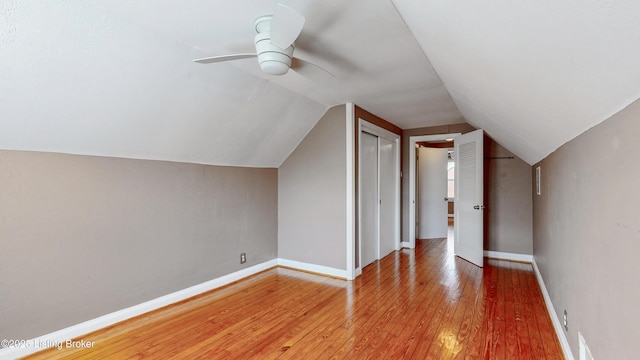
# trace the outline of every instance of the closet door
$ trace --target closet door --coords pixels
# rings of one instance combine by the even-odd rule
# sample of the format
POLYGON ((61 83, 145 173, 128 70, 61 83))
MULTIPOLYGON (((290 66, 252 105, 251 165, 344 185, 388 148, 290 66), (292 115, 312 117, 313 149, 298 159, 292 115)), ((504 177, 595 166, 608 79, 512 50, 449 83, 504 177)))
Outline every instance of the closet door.
POLYGON ((379 213, 380 250, 379 259, 384 257, 396 249, 395 238, 395 219, 396 209, 395 192, 396 188, 395 175, 395 143, 385 138, 379 137, 379 168, 378 176, 379 182, 379 204, 380 208, 379 213))
POLYGON ((361 232, 360 236, 361 246, 361 267, 368 265, 378 259, 378 238, 379 232, 378 220, 379 216, 378 191, 378 137, 362 131, 361 137, 360 152, 360 196, 361 232))

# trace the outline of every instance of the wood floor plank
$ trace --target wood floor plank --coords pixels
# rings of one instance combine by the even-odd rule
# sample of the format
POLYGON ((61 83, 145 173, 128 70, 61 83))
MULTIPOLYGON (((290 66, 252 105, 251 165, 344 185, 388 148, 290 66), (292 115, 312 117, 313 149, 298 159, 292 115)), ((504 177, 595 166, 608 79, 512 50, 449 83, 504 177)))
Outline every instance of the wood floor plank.
POLYGON ((546 309, 546 307, 542 293, 536 279, 535 273, 531 273, 527 278, 530 294, 530 299, 532 307, 532 313, 537 326, 544 350, 547 359, 563 359, 561 346, 557 337, 555 334, 551 319, 546 309))
POLYGON ((545 359, 546 357, 543 342, 538 325, 534 306, 532 301, 536 294, 530 287, 529 278, 534 277, 531 265, 529 264, 519 264, 519 274, 521 286, 525 295, 524 303, 524 312, 529 333, 532 358, 537 359, 545 359))
POLYGON ((366 268, 362 276, 355 280, 357 290, 354 291, 354 299, 349 299, 346 310, 347 316, 342 318, 334 316, 331 322, 322 327, 321 331, 306 335, 279 358, 288 359, 309 358, 311 353, 321 353, 329 357, 333 354, 338 354, 348 348, 345 344, 355 339, 354 335, 359 327, 365 326, 362 319, 369 319, 379 303, 383 302, 391 291, 390 287, 384 286, 395 274, 390 271, 392 263, 387 262, 373 264, 366 268), (371 301, 360 301, 354 302, 357 299, 367 299, 371 301))
MULTIPOLYGON (((376 339, 384 326, 387 326, 392 317, 393 311, 398 307, 400 299, 398 293, 398 288, 393 285, 397 283, 395 279, 399 274, 396 273, 393 277, 386 278, 386 281, 379 283, 380 294, 384 294, 384 297, 373 296, 371 305, 366 312, 356 312, 354 320, 348 330, 353 341, 346 341, 342 330, 338 333, 342 338, 343 346, 337 349, 333 357, 338 358, 345 356, 352 358, 356 357, 365 357, 368 352, 369 348, 376 339), (381 290, 386 288, 386 292, 381 290)), ((332 345, 326 349, 332 350, 332 345)))
MULTIPOLYGON (((390 328, 390 334, 388 339, 385 344, 380 345, 376 351, 372 354, 371 358, 378 359, 401 359, 407 357, 409 351, 417 341, 415 334, 420 322, 430 317, 429 312, 431 308, 430 303, 433 299, 438 288, 435 281, 422 280, 417 282, 417 286, 411 287, 414 290, 412 299, 406 301, 406 304, 412 306, 402 311, 402 317, 395 322, 394 326, 390 328)), ((426 258, 420 257, 420 259, 426 262, 426 258)))
POLYGON ((282 359, 563 359, 562 352, 531 265, 488 259, 482 269, 453 255, 450 244, 445 240, 416 241, 416 249, 405 249, 395 252, 363 269, 362 275, 351 282, 280 268, 271 269, 250 278, 80 337, 76 340, 95 341, 95 347, 88 350, 50 350, 31 355, 29 359, 282 359))
POLYGON ((424 292, 423 299, 420 306, 416 312, 412 313, 411 319, 406 323, 399 324, 403 329, 403 336, 404 340, 400 340, 391 344, 388 348, 387 354, 381 353, 382 358, 399 359, 408 358, 415 353, 417 346, 426 340, 423 335, 427 326, 434 320, 439 304, 443 301, 444 297, 440 288, 440 284, 436 284, 435 281, 431 281, 429 290, 424 292))
POLYGON ((498 299, 499 276, 500 262, 489 258, 485 263, 488 276, 485 278, 487 282, 486 288, 487 304, 485 308, 486 335, 484 340, 482 357, 490 359, 497 358, 498 354, 496 354, 498 344, 502 342, 502 334, 496 330, 496 324, 498 309, 500 303, 500 299, 498 299))
POLYGON ((470 324, 469 314, 473 311, 472 306, 475 302, 476 292, 474 285, 473 273, 477 273, 475 266, 470 263, 466 263, 462 266, 460 277, 462 282, 464 283, 456 309, 452 316, 452 320, 449 324, 449 327, 442 332, 444 339, 444 346, 439 358, 442 359, 454 359, 460 356, 464 353, 466 342, 470 324))
POLYGON ((450 319, 450 315, 457 305, 456 297, 461 285, 455 271, 456 261, 461 264, 465 261, 454 257, 447 261, 443 262, 446 271, 440 275, 440 282, 443 286, 440 292, 440 298, 435 308, 435 315, 430 319, 421 336, 421 340, 413 353, 412 358, 420 359, 435 358, 440 354, 444 341, 439 331, 448 324, 445 322, 450 319))
POLYGON ((517 263, 513 263, 510 272, 513 286, 514 298, 514 308, 516 324, 516 332, 520 360, 527 360, 532 359, 531 346, 531 340, 526 321, 525 309, 526 305, 526 296, 523 291, 520 281, 518 272, 517 263))
MULTIPOLYGON (((489 306, 489 291, 485 281, 483 284, 482 280, 476 287, 477 294, 476 295, 475 304, 472 305, 473 309, 473 314, 469 339, 468 344, 465 350, 465 359, 478 359, 482 357, 488 325, 487 316, 487 309, 489 306)), ((491 272, 492 267, 486 266, 481 272, 477 272, 481 279, 491 272)))

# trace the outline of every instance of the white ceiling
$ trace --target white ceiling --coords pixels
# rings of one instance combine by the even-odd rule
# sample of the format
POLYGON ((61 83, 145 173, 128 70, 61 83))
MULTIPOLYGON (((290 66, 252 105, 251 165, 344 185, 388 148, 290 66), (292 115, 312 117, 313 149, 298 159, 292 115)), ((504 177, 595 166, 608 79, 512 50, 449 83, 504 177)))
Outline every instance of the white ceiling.
POLYGON ((306 15, 307 22, 298 42, 295 55, 323 66, 335 74, 335 79, 321 82, 311 81, 295 73, 277 77, 261 74, 254 58, 229 63, 203 65, 192 62, 195 58, 241 52, 254 52, 254 18, 273 12, 277 0, 213 1, 209 0, 109 1, 1 1, 0 6, 0 148, 45 151, 242 166, 278 167, 330 106, 350 101, 405 128, 460 122, 462 117, 416 41, 390 2, 385 0, 329 1, 297 1, 288 3, 306 15))
POLYGON ((277 0, 100 1, 96 0, 34 1, 4 0, 0 2, 0 149, 31 150, 241 166, 278 167, 330 106, 351 101, 405 129, 463 122, 464 117, 531 164, 538 161, 563 143, 610 116, 640 96, 640 72, 637 68, 640 51, 639 4, 630 1, 512 2, 502 0, 487 3, 467 0, 427 1, 394 0, 400 15, 390 0, 281 0, 302 12, 307 19, 294 55, 325 67, 337 76, 329 81, 313 81, 292 72, 279 78, 260 73, 255 59, 204 65, 191 62, 194 58, 253 51, 253 19, 273 12, 277 0))
POLYGON ((538 162, 566 142, 619 111, 640 97, 640 1, 626 0, 541 0, 528 2, 505 0, 484 1, 468 0, 392 0, 410 28, 468 122, 486 131, 496 140, 530 164, 538 162))

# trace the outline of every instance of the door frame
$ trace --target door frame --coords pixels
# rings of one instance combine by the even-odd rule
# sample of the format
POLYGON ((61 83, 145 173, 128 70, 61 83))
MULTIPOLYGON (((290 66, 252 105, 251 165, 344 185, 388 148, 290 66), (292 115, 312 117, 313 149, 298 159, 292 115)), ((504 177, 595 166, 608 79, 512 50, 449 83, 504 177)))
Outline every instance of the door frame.
MULTIPOLYGON (((400 218, 401 202, 400 192, 401 186, 401 170, 400 166, 401 154, 401 136, 358 117, 358 147, 362 144, 361 137, 363 131, 376 136, 384 138, 394 143, 395 155, 395 162, 394 166, 395 172, 394 177, 395 181, 394 188, 395 208, 394 215, 394 249, 397 251, 401 249, 401 240, 400 236, 401 224, 400 218)), ((361 177, 358 175, 358 196, 357 200, 358 206, 358 248, 355 250, 358 251, 358 265, 356 269, 356 276, 361 274, 362 270, 362 258, 361 254, 362 242, 360 237, 362 233, 361 208, 361 177)), ((358 173, 362 174, 360 157, 362 152, 358 149, 358 173)), ((380 254, 380 233, 378 232, 377 246, 378 258, 380 254)), ((378 217, 377 226, 380 226, 378 217)), ((378 189, 378 197, 381 196, 378 189)))
POLYGON ((416 171, 417 173, 416 164, 416 153, 415 151, 417 142, 444 140, 457 137, 463 133, 449 133, 447 134, 423 135, 409 137, 409 215, 409 242, 402 242, 402 246, 411 249, 415 248, 416 232, 416 171))

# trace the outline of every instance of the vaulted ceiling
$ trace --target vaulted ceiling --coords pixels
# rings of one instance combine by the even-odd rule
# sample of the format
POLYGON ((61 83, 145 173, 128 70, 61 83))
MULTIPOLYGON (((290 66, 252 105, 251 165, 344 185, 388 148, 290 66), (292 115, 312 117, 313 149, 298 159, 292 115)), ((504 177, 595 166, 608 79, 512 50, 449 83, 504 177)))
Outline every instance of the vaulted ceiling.
POLYGON ((484 129, 496 140, 530 164, 537 162, 566 142, 616 113, 640 97, 640 1, 601 0, 565 1, 544 0, 523 2, 505 0, 483 1, 464 0, 444 1, 394 0, 399 12, 407 23, 462 113, 471 124, 484 129))
POLYGON ((640 97, 640 72, 637 68, 640 51, 640 5, 629 1, 540 1, 529 4, 513 2, 378 0, 282 0, 308 19, 296 44, 295 56, 315 63, 334 73, 334 79, 309 79, 292 72, 280 77, 262 74, 255 59, 204 65, 192 62, 194 58, 255 51, 253 21, 259 16, 273 13, 277 0, 100 1, 96 0, 34 1, 0 1, 0 148, 191 162, 220 165, 278 167, 330 106, 351 102, 406 129, 467 121, 486 130, 492 137, 529 163, 535 163, 559 146, 640 97))

